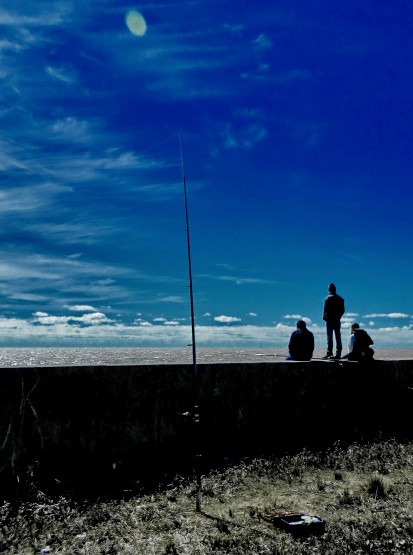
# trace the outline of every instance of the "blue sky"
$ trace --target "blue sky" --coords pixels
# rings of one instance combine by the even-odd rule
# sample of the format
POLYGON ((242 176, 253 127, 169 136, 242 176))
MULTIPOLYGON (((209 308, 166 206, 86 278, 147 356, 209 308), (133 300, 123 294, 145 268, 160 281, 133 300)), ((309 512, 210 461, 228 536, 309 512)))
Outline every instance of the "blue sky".
POLYGON ((345 328, 356 320, 369 329, 377 347, 412 347, 413 311, 411 300, 412 249, 413 3, 405 1, 317 1, 167 0, 130 3, 119 0, 3 0, 0 9, 0 161, 1 179, 0 346, 186 346, 191 340, 184 202, 179 142, 181 135, 188 194, 197 343, 201 347, 284 347, 298 317, 305 318, 316 337, 316 347, 324 347, 322 304, 331 280, 346 300, 345 328))

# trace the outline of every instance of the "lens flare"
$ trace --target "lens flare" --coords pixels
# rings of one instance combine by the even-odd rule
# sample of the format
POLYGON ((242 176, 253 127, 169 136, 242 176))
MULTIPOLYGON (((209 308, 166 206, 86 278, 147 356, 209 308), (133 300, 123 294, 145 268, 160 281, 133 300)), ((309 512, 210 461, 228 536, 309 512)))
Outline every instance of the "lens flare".
POLYGON ((145 20, 143 16, 139 12, 135 10, 130 10, 127 14, 125 20, 127 26, 131 33, 137 36, 141 36, 145 35, 147 29, 147 25, 145 20))

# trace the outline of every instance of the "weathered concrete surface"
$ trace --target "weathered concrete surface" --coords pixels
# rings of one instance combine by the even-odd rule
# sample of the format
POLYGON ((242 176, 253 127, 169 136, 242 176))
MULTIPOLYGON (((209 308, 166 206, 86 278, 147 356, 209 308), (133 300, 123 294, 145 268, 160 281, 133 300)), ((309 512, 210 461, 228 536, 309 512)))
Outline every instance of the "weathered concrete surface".
MULTIPOLYGON (((22 475, 29 464, 37 460, 41 471, 59 477, 81 476, 90 480, 124 468, 140 481, 150 470, 160 472, 177 469, 187 461, 191 466, 195 447, 192 419, 180 415, 192 409, 195 402, 191 364, 138 366, 101 366, 2 368, 0 372, 0 479, 22 475)), ((397 437, 410 437, 413 402, 413 360, 381 360, 365 367, 353 362, 336 363, 315 360, 304 363, 280 362, 257 362, 234 364, 198 364, 197 393, 201 419, 195 436, 201 439, 201 450, 206 458, 279 453, 291 448, 314 445, 321 446, 337 439, 349 440, 372 437, 380 433, 397 437)))

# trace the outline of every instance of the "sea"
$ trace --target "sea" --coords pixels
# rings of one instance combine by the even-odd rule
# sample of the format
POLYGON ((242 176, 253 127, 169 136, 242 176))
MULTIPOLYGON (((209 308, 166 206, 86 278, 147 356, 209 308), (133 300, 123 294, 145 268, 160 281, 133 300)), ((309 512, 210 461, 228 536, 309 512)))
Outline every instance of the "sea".
MULTIPOLYGON (((112 366, 135 365, 184 364, 193 364, 193 348, 187 348, 6 348, 0 349, 0 367, 51 366, 95 366, 108 365, 112 366)), ((282 361, 288 352, 284 349, 278 353, 273 349, 225 349, 204 348, 196 350, 195 359, 197 363, 214 363, 249 362, 259 359, 273 360, 277 358, 282 361)))
MULTIPOLYGON (((191 347, 185 348, 164 348, 6 348, 0 349, 0 367, 83 366, 105 366, 178 364, 193 364, 193 352, 191 347)), ((196 364, 270 362, 282 362, 288 354, 286 348, 244 348, 201 348, 196 350, 195 356, 196 364)), ((413 359, 413 349, 376 349, 375 359, 413 359)), ((313 358, 320 358, 325 354, 323 350, 316 350, 313 358)))

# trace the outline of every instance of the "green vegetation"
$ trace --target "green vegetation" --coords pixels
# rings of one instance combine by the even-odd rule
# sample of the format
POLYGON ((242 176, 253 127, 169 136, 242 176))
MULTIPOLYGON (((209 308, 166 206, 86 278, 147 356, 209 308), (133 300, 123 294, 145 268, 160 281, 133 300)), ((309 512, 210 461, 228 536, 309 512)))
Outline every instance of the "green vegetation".
POLYGON ((400 554, 413 552, 413 443, 403 444, 391 440, 365 445, 355 444, 343 449, 338 443, 325 453, 302 452, 297 455, 272 460, 259 459, 229 467, 222 471, 214 471, 203 477, 203 501, 201 514, 195 511, 195 483, 179 478, 167 487, 153 493, 123 500, 88 503, 73 502, 65 499, 52 500, 34 488, 32 497, 17 508, 5 503, 0 510, 0 554, 31 555, 49 547, 51 554, 79 555, 124 554, 167 555, 293 555, 400 554), (325 535, 296 538, 264 521, 260 516, 277 510, 294 510, 322 517, 327 522, 325 535))

